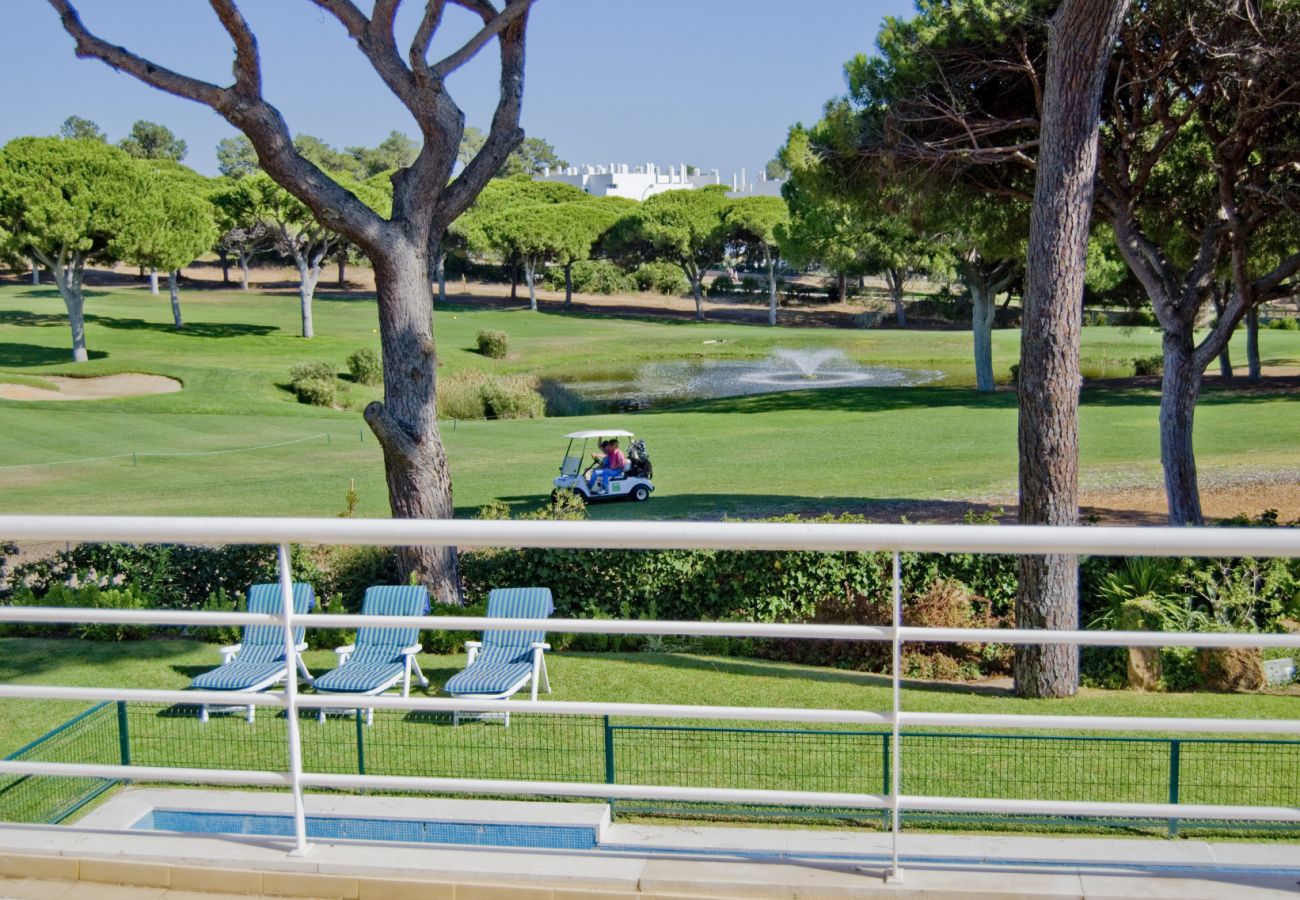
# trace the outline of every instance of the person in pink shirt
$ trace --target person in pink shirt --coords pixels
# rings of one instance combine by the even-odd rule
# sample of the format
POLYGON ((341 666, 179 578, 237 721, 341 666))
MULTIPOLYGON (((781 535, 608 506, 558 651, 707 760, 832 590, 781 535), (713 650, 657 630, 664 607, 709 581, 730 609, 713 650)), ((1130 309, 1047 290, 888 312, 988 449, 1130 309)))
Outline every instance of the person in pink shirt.
POLYGON ((601 443, 600 447, 604 454, 603 459, 600 454, 592 454, 597 461, 597 467, 592 471, 588 487, 595 487, 595 478, 599 477, 601 482, 599 492, 608 494, 610 477, 622 474, 627 464, 626 456, 619 447, 618 439, 611 439, 601 443))

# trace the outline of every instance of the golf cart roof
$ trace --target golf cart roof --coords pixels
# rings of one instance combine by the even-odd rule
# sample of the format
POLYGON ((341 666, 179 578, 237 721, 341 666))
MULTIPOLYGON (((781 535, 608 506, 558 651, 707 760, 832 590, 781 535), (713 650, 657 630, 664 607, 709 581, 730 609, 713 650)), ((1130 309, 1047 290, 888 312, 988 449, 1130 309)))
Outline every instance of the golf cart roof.
POLYGON ((632 437, 633 433, 628 431, 615 429, 607 429, 603 430, 587 430, 575 432, 565 435, 566 438, 573 439, 586 439, 600 437, 632 437))

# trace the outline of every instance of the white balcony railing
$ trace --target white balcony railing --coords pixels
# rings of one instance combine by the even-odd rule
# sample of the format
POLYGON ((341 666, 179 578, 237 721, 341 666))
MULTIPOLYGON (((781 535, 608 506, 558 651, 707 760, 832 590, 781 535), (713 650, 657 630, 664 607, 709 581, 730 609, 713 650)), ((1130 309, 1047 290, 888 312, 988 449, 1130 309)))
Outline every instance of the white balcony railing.
MULTIPOLYGON (((626 620, 509 620, 466 617, 384 617, 384 626, 477 632, 489 626, 580 633, 723 636, 885 641, 892 645, 892 704, 884 711, 630 703, 532 701, 518 710, 550 714, 886 725, 892 729, 890 791, 878 794, 514 780, 338 774, 303 771, 298 710, 328 708, 499 712, 501 702, 429 697, 301 695, 292 677, 281 694, 240 695, 239 703, 287 710, 288 772, 59 763, 24 760, 0 760, 0 774, 70 776, 162 782, 288 786, 293 800, 297 854, 307 849, 302 789, 320 788, 482 793, 875 808, 892 813, 893 875, 899 878, 898 839, 902 810, 1300 822, 1300 808, 1285 806, 1126 803, 904 795, 900 791, 902 726, 997 727, 1012 729, 1300 734, 1300 720, 908 712, 901 703, 901 645, 910 642, 1212 647, 1300 647, 1300 635, 925 628, 901 626, 900 552, 1065 553, 1103 555, 1300 557, 1300 529, 1043 528, 1010 526, 946 526, 759 523, 442 521, 225 518, 0 516, 0 539, 277 545, 283 612, 277 616, 237 613, 0 607, 0 621, 104 623, 199 626, 268 624, 281 625, 290 654, 296 627, 356 628, 373 623, 362 615, 293 615, 287 549, 291 543, 489 547, 776 550, 888 552, 893 554, 893 624, 889 627, 626 620)), ((0 684, 0 698, 105 700, 227 705, 229 693, 131 688, 0 684)))

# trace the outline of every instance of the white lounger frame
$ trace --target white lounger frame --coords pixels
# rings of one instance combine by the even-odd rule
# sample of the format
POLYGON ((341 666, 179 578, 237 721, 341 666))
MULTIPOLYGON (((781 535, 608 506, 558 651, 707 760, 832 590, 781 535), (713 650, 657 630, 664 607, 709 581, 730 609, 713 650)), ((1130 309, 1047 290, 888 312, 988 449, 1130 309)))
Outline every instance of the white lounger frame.
MULTIPOLYGON (((219 706, 199 705, 199 722, 208 722, 210 712, 231 712, 245 708, 248 723, 253 723, 255 719, 255 705, 231 704, 227 706, 219 706)), ((232 696, 247 693, 259 693, 287 679, 290 668, 286 665, 280 672, 250 687, 231 691, 232 696)), ((301 672, 303 679, 309 687, 315 683, 300 654, 308 648, 305 641, 294 646, 294 656, 297 669, 301 672)), ((242 643, 219 647, 219 652, 222 658, 222 666, 231 664, 242 649, 242 643)))
MULTIPOLYGON (((550 643, 532 642, 530 646, 532 653, 532 671, 524 676, 506 690, 494 694, 480 693, 452 693, 451 696, 487 700, 499 699, 504 701, 520 690, 525 684, 532 683, 531 700, 535 702, 538 698, 539 684, 542 690, 549 694, 551 690, 545 662, 544 651, 551 649, 550 643)), ((453 725, 459 725, 461 718, 474 719, 502 718, 505 726, 509 726, 509 713, 484 712, 464 713, 453 710, 453 725)), ((464 645, 468 654, 466 669, 473 665, 482 646, 482 641, 466 641, 464 645)))

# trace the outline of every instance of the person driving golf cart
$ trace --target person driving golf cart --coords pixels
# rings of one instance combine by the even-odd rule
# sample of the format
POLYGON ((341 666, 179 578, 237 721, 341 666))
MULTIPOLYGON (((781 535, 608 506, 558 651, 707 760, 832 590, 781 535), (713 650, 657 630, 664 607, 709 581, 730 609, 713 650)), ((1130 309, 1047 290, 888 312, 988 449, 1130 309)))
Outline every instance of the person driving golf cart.
POLYGON ((600 493, 608 493, 610 478, 623 475, 627 465, 627 460, 625 455, 619 447, 619 442, 615 437, 600 443, 602 453, 592 453, 593 463, 588 476, 588 487, 600 493), (600 487, 596 488, 596 481, 599 477, 600 487))
POLYGON ((587 502, 626 500, 641 502, 648 500, 655 487, 652 481, 653 469, 643 440, 634 439, 633 432, 607 428, 577 431, 565 435, 568 441, 557 477, 553 481, 553 499, 562 491, 571 491, 587 502), (601 452, 588 455, 589 442, 595 442, 601 452), (626 454, 620 447, 620 438, 627 439, 628 447, 626 454))

